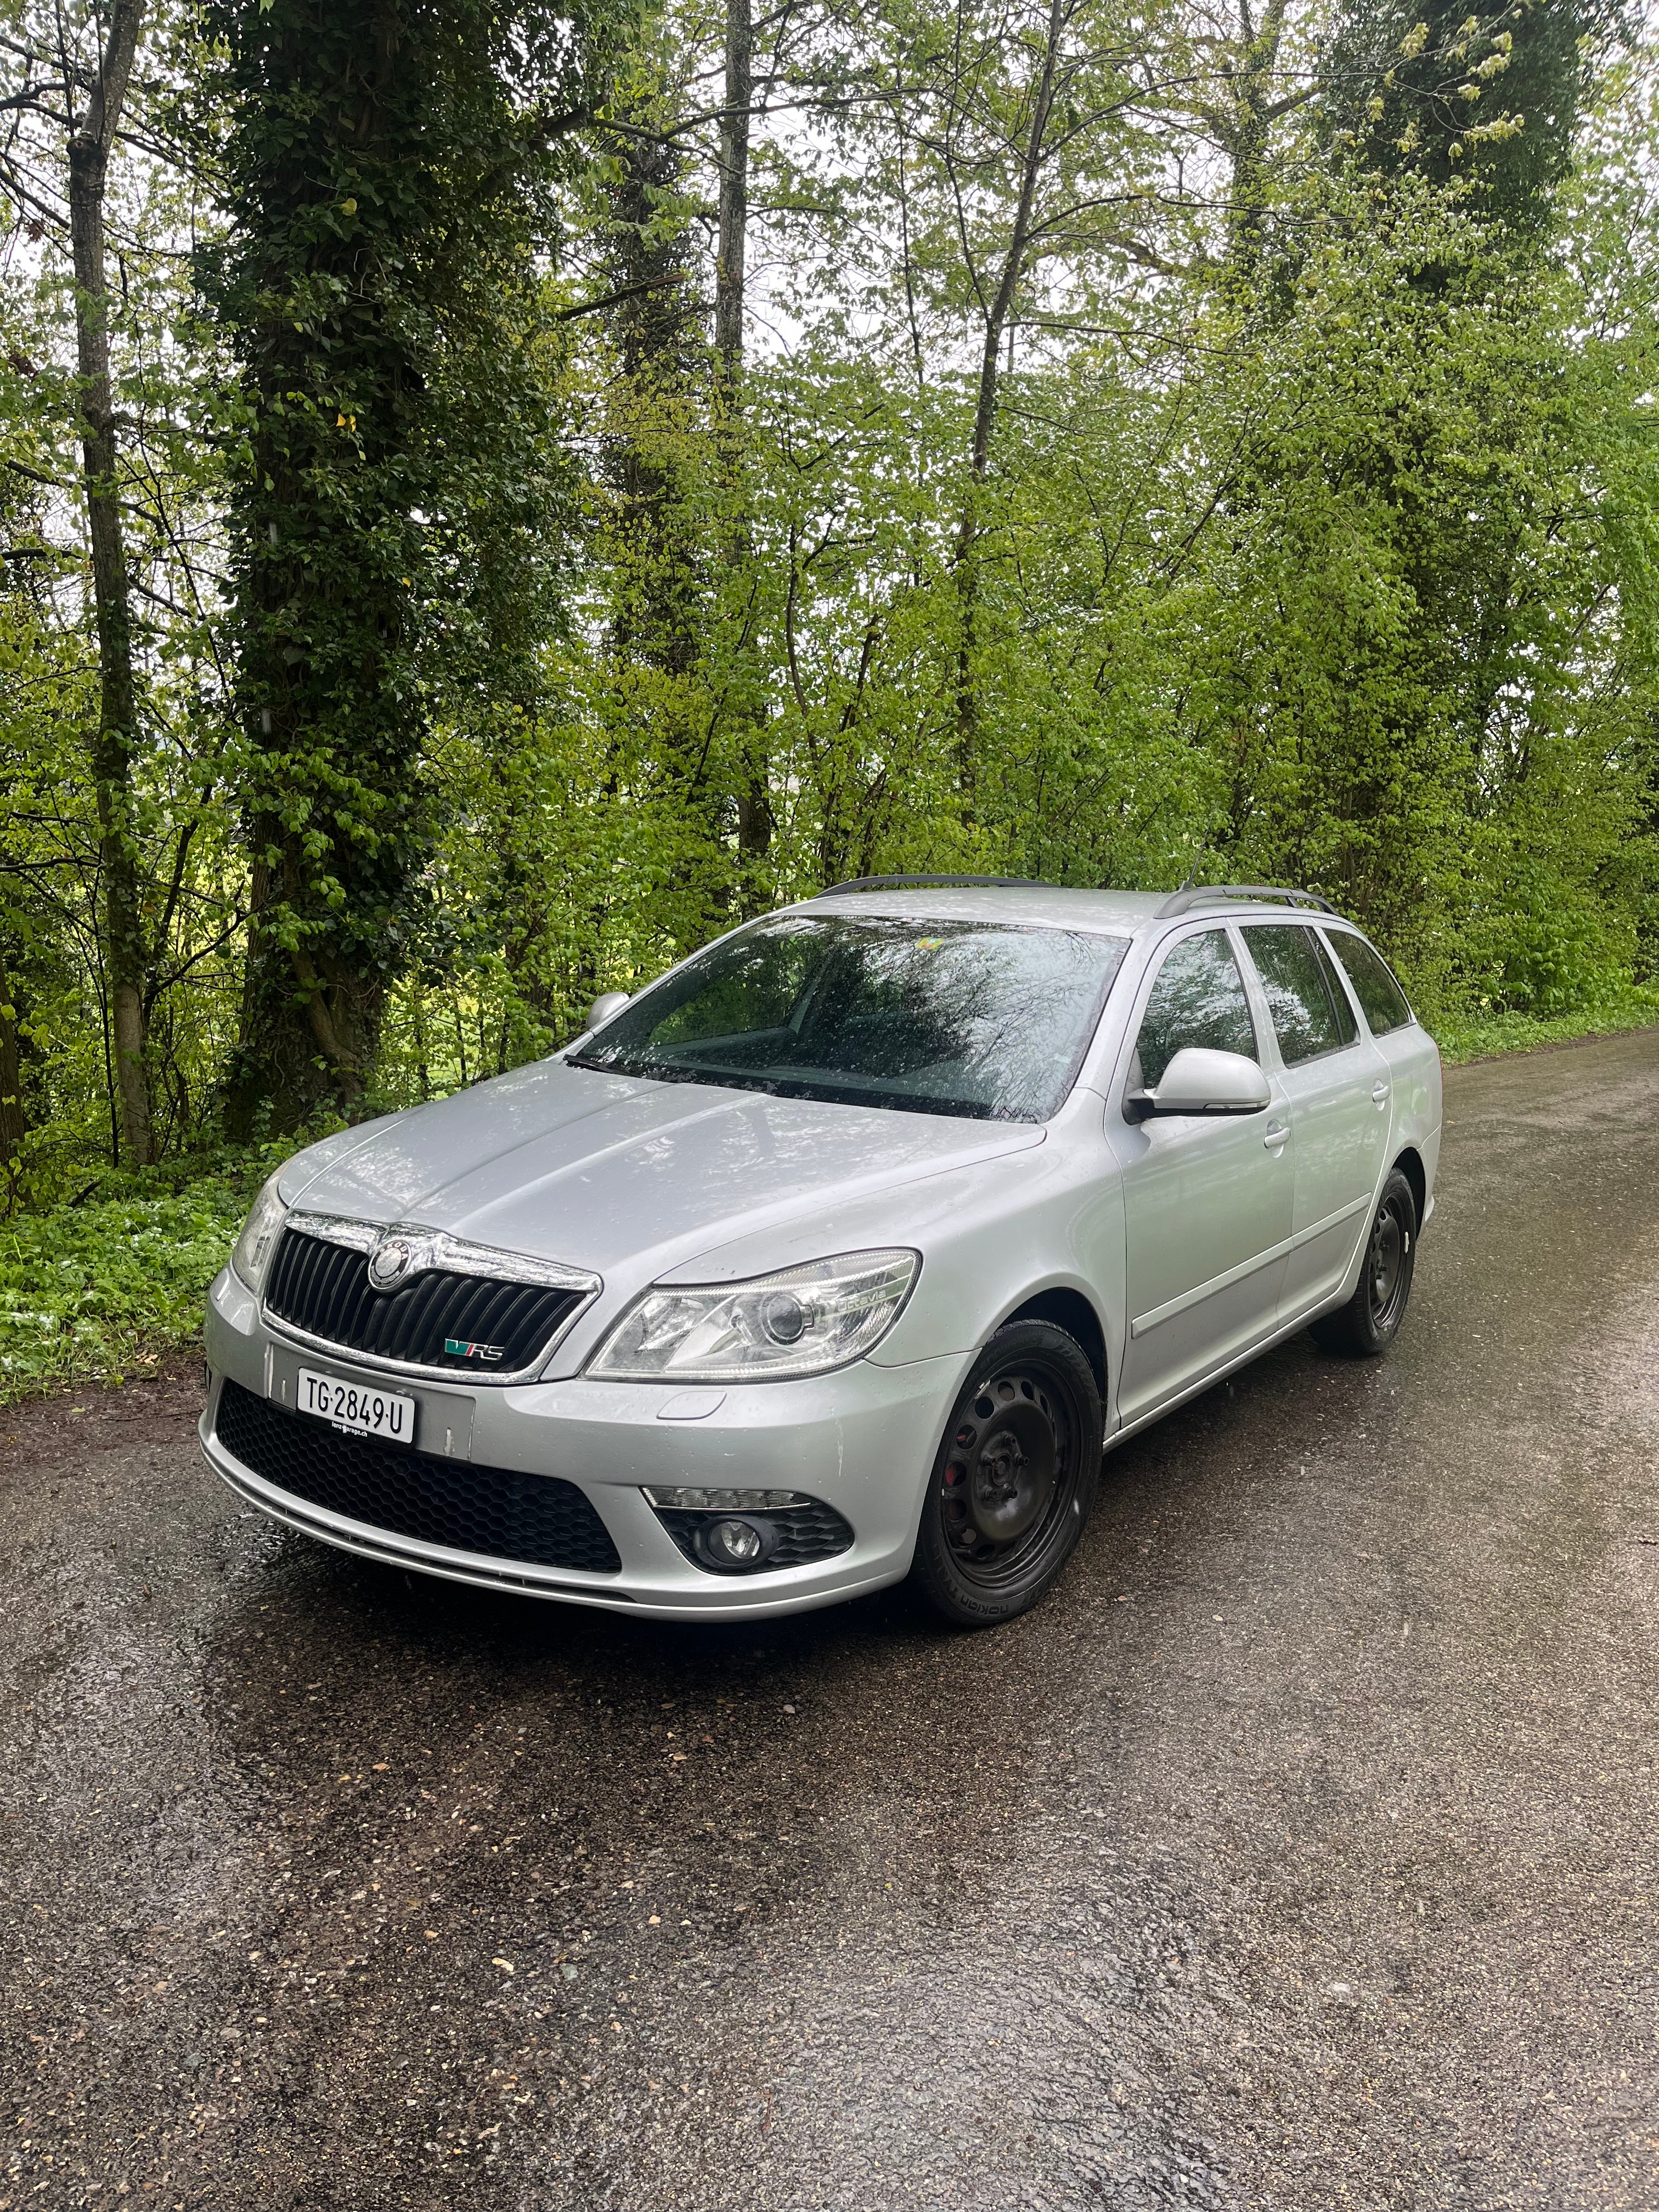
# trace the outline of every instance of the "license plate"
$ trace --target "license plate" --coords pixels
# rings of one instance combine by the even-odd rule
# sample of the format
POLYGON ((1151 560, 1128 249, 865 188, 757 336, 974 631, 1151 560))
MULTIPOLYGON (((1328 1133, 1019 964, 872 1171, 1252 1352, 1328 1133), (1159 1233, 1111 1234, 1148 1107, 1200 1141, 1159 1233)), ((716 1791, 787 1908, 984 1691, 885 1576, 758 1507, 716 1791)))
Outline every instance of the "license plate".
POLYGON ((360 1383, 350 1383, 302 1367, 299 1369, 296 1397, 297 1410, 328 1419, 335 1427, 404 1444, 412 1444, 415 1437, 416 1400, 413 1396, 396 1394, 360 1383))

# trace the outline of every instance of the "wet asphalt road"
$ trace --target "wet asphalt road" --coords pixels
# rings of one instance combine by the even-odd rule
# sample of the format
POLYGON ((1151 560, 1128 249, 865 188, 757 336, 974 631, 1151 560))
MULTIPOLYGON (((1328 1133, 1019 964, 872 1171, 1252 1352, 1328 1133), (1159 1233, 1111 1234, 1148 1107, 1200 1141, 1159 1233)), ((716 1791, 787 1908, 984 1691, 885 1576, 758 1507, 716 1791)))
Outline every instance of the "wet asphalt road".
POLYGON ((1442 1194, 1402 1340, 1381 1365, 1340 1364, 1299 1340, 1109 1459, 1102 1507, 1060 1593, 1011 1630, 962 1641, 935 1633, 899 1595, 748 1631, 656 1627, 406 1581, 251 1519, 198 1462, 189 1382, 72 1396, 0 1419, 0 2207, 509 2208, 811 2208, 1651 2207, 1659 2203, 1659 1981, 1654 1938, 1659 1354, 1659 1035, 1478 1067, 1450 1077, 1442 1194))

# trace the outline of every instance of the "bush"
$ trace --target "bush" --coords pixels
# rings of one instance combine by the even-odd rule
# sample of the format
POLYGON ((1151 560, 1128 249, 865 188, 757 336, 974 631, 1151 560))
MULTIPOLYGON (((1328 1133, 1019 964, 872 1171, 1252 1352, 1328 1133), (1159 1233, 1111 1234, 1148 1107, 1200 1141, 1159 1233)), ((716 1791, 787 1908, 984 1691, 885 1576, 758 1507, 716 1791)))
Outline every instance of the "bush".
POLYGON ((1447 1066, 1601 1036, 1659 1026, 1659 990, 1636 987, 1609 998, 1593 1013, 1543 1016, 1513 1012, 1451 1012, 1425 1021, 1447 1066))
POLYGON ((0 1226, 0 1403, 60 1383, 115 1381, 153 1367, 165 1352, 200 1345, 206 1289, 228 1257, 255 1188, 273 1163, 257 1157, 241 1172, 211 1175, 176 1191, 139 1192, 17 1216, 0 1226))
POLYGON ((1615 923, 1603 912, 1563 896, 1510 917, 1498 939, 1497 1000, 1507 1010, 1547 1018, 1597 1008, 1629 988, 1632 960, 1615 923))

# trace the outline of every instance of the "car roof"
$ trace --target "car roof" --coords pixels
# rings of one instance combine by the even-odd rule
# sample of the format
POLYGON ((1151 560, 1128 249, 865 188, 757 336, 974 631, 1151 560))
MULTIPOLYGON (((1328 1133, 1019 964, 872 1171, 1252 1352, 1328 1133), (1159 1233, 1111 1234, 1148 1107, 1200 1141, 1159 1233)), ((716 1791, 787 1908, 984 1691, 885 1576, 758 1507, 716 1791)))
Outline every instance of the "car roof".
POLYGON ((1343 918, 1309 907, 1292 907, 1274 900, 1230 896, 1220 891, 1199 893, 1178 915, 1159 915, 1172 897, 1169 892, 1078 889, 1036 884, 963 883, 837 890, 802 902, 791 910, 920 921, 934 920, 1020 922, 1118 934, 1138 934, 1207 915, 1252 915, 1322 921, 1343 918))

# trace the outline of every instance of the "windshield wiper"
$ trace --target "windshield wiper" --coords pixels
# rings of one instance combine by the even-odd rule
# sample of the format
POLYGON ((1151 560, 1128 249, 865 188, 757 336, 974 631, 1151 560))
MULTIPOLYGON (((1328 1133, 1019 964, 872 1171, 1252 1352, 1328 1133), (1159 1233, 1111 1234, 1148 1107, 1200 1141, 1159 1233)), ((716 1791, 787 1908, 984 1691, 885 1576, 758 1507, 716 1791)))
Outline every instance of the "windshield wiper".
POLYGON ((981 1102, 920 1093, 863 1090, 851 1085, 793 1077, 761 1076, 741 1071, 687 1066, 683 1063, 594 1058, 585 1054, 569 1056, 564 1064, 642 1079, 696 1084, 752 1091, 771 1097, 938 1115, 1028 1123, 1038 1117, 981 1102))

